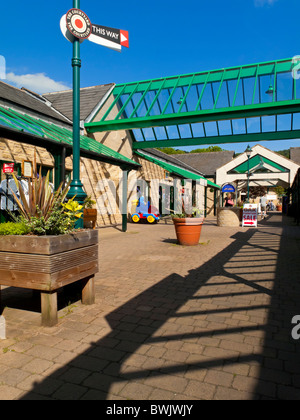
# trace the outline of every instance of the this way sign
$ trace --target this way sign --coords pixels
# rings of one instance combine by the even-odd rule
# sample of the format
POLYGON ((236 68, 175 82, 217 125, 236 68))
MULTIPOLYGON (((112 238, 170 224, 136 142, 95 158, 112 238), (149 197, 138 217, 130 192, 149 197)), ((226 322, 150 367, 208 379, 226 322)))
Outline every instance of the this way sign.
POLYGON ((117 51, 122 51, 122 46, 129 48, 129 35, 127 31, 108 27, 90 23, 89 19, 85 13, 78 9, 71 9, 61 18, 60 25, 63 35, 71 42, 78 38, 81 43, 85 38, 92 42, 117 51))
POLYGON ((115 50, 120 51, 122 46, 129 48, 129 36, 128 31, 113 28, 92 24, 92 32, 88 39, 90 41, 98 44, 115 50))

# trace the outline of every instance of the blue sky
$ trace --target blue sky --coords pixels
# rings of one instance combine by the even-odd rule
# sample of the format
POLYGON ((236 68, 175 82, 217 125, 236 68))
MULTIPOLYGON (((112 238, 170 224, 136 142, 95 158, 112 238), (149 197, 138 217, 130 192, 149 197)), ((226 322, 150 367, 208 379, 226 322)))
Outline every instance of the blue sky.
MULTIPOLYGON (((82 87, 114 82, 120 83, 229 67, 291 57, 300 54, 298 27, 300 8, 300 0, 229 0, 225 1, 189 0, 184 1, 174 0, 128 1, 81 0, 80 8, 87 13, 92 23, 128 30, 130 37, 130 49, 125 48, 119 53, 86 41, 82 44, 81 51, 82 62, 81 79, 82 87)), ((2 41, 0 47, 0 55, 4 57, 6 62, 6 81, 19 87, 24 86, 41 93, 72 87, 72 71, 71 66, 72 46, 62 35, 59 25, 60 18, 73 6, 73 0, 30 0, 26 1, 16 0, 5 3, 1 9, 1 23, 2 41)), ((300 142, 285 141, 261 143, 274 151, 300 145, 300 142)), ((221 145, 226 150, 244 151, 247 145, 243 144, 236 145, 221 145)))

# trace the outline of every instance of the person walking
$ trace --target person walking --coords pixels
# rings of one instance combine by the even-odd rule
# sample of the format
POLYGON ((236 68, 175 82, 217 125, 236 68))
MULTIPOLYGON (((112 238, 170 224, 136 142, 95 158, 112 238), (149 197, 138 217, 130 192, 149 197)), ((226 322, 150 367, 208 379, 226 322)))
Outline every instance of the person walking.
POLYGON ((265 219, 267 214, 266 211, 267 203, 267 199, 264 195, 264 197, 261 197, 260 201, 261 207, 261 218, 263 221, 264 217, 265 219))

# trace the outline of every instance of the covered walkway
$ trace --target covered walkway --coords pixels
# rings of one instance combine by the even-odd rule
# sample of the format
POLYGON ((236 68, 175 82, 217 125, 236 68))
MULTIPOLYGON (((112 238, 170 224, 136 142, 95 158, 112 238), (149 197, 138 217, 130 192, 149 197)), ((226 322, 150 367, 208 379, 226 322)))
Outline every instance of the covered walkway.
POLYGON ((7 326, 7 340, 0 341, 0 399, 116 399, 133 400, 232 399, 300 399, 300 343, 292 339, 292 318, 299 313, 300 284, 299 280, 300 262, 299 257, 300 227, 294 225, 293 220, 274 213, 256 229, 230 228, 218 228, 213 218, 205 221, 199 246, 191 248, 176 246, 173 225, 161 222, 157 225, 129 225, 128 233, 122 234, 118 227, 100 229, 101 270, 96 280, 96 304, 91 307, 82 306, 74 294, 74 301, 59 312, 60 318, 59 325, 51 329, 39 327, 38 301, 29 291, 4 289, 2 295, 7 326), (118 253, 114 247, 118 240, 118 253))

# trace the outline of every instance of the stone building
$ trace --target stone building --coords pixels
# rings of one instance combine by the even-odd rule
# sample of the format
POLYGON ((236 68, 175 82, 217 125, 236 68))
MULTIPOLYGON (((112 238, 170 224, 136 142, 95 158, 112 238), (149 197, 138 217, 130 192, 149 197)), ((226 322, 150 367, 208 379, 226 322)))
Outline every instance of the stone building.
MULTIPOLYGON (((187 164, 196 170, 200 171, 205 178, 209 181, 215 184, 219 184, 216 181, 216 173, 217 169, 223 166, 229 162, 234 158, 234 151, 222 151, 218 152, 196 153, 176 154, 176 158, 183 163, 187 164)), ((215 188, 209 186, 207 189, 207 214, 215 214, 218 201, 219 197, 219 190, 215 188)))
MULTIPOLYGON (((186 182, 186 189, 191 184, 191 195, 194 187, 194 204, 203 209, 207 181, 200 172, 163 154, 158 155, 157 151, 134 152, 132 146, 133 140, 130 131, 123 130, 91 134, 87 134, 84 129, 84 123, 101 118, 111 104, 110 94, 114 84, 86 87, 81 89, 81 159, 80 163, 81 179, 87 194, 97 202, 98 216, 98 226, 115 224, 119 224, 123 221, 122 213, 130 214, 132 204, 136 199, 141 185, 146 186, 148 196, 162 208, 163 192, 175 185, 180 189, 186 182), (127 211, 124 207, 125 196, 127 200, 127 211)), ((57 187, 61 180, 71 177, 72 167, 72 90, 68 91, 39 95, 24 88, 18 89, 0 81, 0 163, 1 179, 6 178, 2 167, 7 163, 14 163, 15 173, 26 178, 37 172, 43 175, 49 171, 52 182, 57 187)), ((117 105, 114 113, 118 112, 117 105)))

